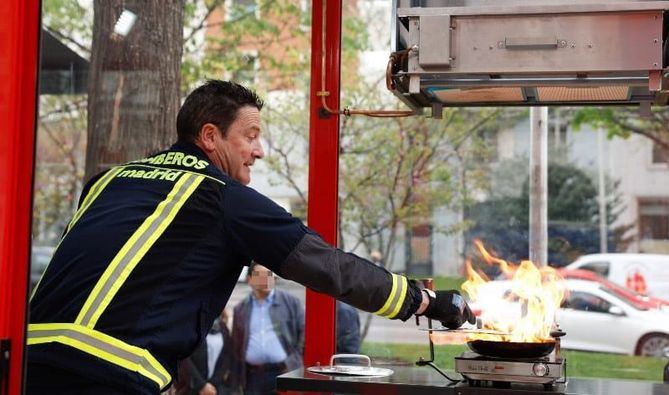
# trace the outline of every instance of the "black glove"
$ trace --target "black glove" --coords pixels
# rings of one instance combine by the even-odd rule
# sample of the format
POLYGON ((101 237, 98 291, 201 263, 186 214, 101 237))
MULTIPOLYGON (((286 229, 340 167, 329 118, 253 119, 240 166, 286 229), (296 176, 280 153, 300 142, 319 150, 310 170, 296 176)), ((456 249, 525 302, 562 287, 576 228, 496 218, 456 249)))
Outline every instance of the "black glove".
POLYGON ((421 292, 426 292, 429 297, 429 305, 422 314, 428 318, 440 321, 442 325, 450 329, 457 329, 466 322, 476 324, 476 318, 464 299, 456 290, 442 291, 434 291, 424 290, 421 292))

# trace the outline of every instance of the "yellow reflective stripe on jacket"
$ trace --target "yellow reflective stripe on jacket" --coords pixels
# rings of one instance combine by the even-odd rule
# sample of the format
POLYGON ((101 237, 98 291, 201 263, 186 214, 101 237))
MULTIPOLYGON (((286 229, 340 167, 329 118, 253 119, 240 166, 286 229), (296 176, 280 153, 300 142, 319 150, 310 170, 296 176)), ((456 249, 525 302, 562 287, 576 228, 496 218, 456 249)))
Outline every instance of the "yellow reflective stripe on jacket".
POLYGON ((95 199, 99 196, 102 191, 115 176, 125 168, 123 167, 117 167, 111 169, 96 182, 90 189, 88 193, 84 199, 81 205, 68 225, 67 230, 68 232, 76 222, 80 219, 83 214, 91 205, 95 199))
POLYGON ((375 314, 388 318, 393 318, 397 316, 400 311, 406 297, 408 290, 408 283, 406 277, 391 273, 393 282, 391 291, 385 303, 375 314))
MULTIPOLYGON (((66 233, 69 232, 72 227, 79 220, 83 214, 90 206, 108 184, 118 173, 124 169, 124 167, 118 167, 110 170, 103 176, 90 188, 81 205, 74 215, 67 227, 66 233)), ((31 302, 46 272, 46 268, 42 273, 37 283, 31 293, 29 301, 31 302)), ((57 250, 64 237, 62 237, 56 246, 54 252, 57 250)))
POLYGON ((45 324, 29 324, 27 335, 27 344, 30 345, 55 342, 67 345, 129 370, 136 372, 155 382, 162 390, 171 380, 171 376, 163 366, 152 356, 148 350, 133 346, 96 330, 71 323, 47 323, 45 324))
POLYGON ((205 177, 200 175, 190 174, 184 174, 175 184, 165 200, 158 204, 156 209, 133 234, 117 254, 99 279, 78 315, 74 323, 93 328, 100 316, 108 306, 115 295, 133 270, 175 217, 179 210, 205 177))

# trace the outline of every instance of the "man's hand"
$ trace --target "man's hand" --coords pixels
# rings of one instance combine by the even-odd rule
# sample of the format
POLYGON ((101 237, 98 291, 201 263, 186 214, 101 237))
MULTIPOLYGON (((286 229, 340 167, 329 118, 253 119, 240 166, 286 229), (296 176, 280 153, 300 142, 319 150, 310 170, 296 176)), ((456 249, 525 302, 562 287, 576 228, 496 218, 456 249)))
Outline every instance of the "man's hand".
POLYGON ((422 291, 429 299, 429 304, 422 314, 428 318, 440 321, 446 327, 450 329, 454 329, 458 328, 466 322, 473 324, 476 322, 476 318, 462 296, 456 290, 446 291, 434 291, 423 289, 422 291))
POLYGON ((199 395, 217 395, 217 391, 215 387, 210 383, 206 383, 199 392, 199 395))

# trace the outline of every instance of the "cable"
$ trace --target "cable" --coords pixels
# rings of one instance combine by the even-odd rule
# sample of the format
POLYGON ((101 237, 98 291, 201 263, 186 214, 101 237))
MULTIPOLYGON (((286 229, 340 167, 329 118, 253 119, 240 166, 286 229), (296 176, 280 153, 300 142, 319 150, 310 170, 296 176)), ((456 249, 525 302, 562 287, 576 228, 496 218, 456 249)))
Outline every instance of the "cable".
MULTIPOLYGON (((325 63, 326 49, 326 26, 327 16, 326 12, 327 6, 327 0, 323 0, 322 9, 321 55, 321 90, 316 92, 316 96, 321 97, 322 106, 325 111, 331 114, 341 114, 347 117, 354 115, 363 115, 371 117, 382 118, 407 117, 415 114, 414 111, 392 110, 383 110, 351 109, 346 107, 342 110, 334 110, 329 107, 326 102, 326 97, 330 96, 330 92, 325 89, 326 71, 325 63)), ((392 80, 392 69, 395 62, 404 58, 412 49, 408 49, 392 53, 389 59, 388 65, 386 69, 386 87, 391 91, 395 90, 395 86, 392 80)))

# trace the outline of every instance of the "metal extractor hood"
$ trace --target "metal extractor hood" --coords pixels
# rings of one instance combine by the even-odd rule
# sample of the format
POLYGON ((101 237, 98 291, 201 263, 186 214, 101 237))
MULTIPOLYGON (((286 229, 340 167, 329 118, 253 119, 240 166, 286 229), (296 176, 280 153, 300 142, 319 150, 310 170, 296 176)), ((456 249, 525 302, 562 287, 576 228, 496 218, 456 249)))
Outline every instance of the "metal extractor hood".
POLYGON ((429 107, 437 117, 441 108, 451 106, 574 105, 640 105, 647 108, 652 104, 667 105, 669 101, 669 1, 613 1, 594 3, 570 0, 513 1, 505 0, 396 0, 393 9, 391 43, 393 52, 387 71, 387 85, 399 98, 416 111, 429 107))

